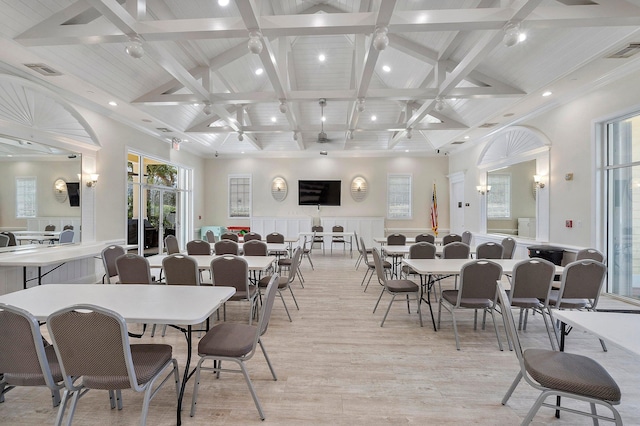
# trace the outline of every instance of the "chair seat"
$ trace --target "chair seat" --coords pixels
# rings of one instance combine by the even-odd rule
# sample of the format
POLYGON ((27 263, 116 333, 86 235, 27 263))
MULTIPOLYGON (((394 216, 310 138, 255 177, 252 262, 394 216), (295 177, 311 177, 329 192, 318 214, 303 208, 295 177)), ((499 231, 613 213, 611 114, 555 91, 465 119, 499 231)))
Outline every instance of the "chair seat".
MULTIPOLYGON (((491 307, 493 302, 489 299, 475 298, 465 298, 461 300, 460 306, 466 308, 474 308, 481 309, 491 307)), ((443 290, 442 293, 442 298, 452 305, 456 305, 458 296, 458 290, 443 290)))
POLYGON ((277 264, 280 266, 290 266, 292 263, 292 259, 290 258, 284 258, 286 259, 282 259, 278 260, 277 264))
POLYGON ((198 345, 198 354, 201 356, 213 356, 240 357, 246 355, 252 350, 256 336, 256 326, 246 324, 234 323, 225 323, 217 325, 210 329, 200 341, 198 345))
POLYGON ((419 286, 412 281, 399 279, 401 280, 386 280, 386 286, 387 290, 391 292, 396 292, 400 293, 405 292, 415 292, 419 290, 419 286))
POLYGON ((535 298, 513 298, 511 302, 512 307, 527 308, 539 308, 543 306, 539 299, 535 298))
MULTIPOLYGON (((281 289, 286 287, 288 283, 288 277, 286 276, 279 276, 278 283, 278 288, 281 289)), ((261 288, 266 288, 271 278, 271 276, 267 276, 263 277, 259 280, 258 285, 261 288)))
MULTIPOLYGON (((569 309, 581 309, 590 306, 590 301, 586 299, 576 299, 564 298, 561 303, 560 308, 569 309)), ((551 290, 549 298, 549 305, 555 307, 557 303, 559 296, 559 291, 555 290, 551 290)))
MULTIPOLYGON (((140 385, 149 381, 171 361, 172 357, 172 346, 163 344, 131 344, 131 353, 136 376, 140 385)), ((94 389, 116 390, 117 389, 130 389, 129 376, 125 373, 124 375, 116 376, 83 376, 83 384, 89 388, 94 389)))
MULTIPOLYGON (((391 269, 392 268, 392 264, 390 262, 386 261, 382 261, 383 267, 383 268, 387 269, 391 269)), ((366 265, 371 269, 375 269, 375 264, 372 262, 370 262, 366 265)))
MULTIPOLYGON (((45 379, 43 374, 23 373, 4 373, 4 379, 8 385, 17 386, 42 386, 46 385, 45 379)), ((54 347, 52 345, 48 346, 45 346, 45 352, 52 376, 56 383, 63 381, 62 371, 55 353, 54 347)))
POLYGON ((236 293, 228 300, 233 301, 244 300, 252 298, 256 295, 257 291, 257 290, 254 286, 250 286, 249 289, 249 294, 247 294, 247 291, 237 290, 236 293))
POLYGON ((542 386, 590 397, 618 403, 621 398, 621 392, 615 381, 602 366, 590 358, 576 354, 540 349, 526 349, 523 354, 524 362, 527 372, 542 386))

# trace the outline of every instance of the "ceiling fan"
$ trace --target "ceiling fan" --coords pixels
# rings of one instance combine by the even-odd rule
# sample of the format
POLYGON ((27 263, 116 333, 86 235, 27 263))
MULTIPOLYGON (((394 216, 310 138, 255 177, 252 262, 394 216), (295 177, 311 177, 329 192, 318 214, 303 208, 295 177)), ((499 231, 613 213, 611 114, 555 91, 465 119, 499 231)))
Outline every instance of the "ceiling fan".
POLYGON ((324 131, 324 108, 326 105, 326 100, 325 98, 321 98, 320 97, 319 102, 321 109, 321 131, 318 135, 317 140, 318 143, 327 143, 331 141, 331 139, 329 139, 327 135, 324 131))

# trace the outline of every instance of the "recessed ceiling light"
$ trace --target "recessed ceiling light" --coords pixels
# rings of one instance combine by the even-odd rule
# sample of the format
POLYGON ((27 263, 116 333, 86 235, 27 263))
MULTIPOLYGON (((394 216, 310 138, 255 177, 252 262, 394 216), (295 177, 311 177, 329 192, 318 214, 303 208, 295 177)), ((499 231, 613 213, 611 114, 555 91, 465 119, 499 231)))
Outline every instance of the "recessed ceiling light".
POLYGON ((388 65, 384 65, 382 68, 383 71, 388 73, 389 71, 390 73, 391 69, 388 65))
POLYGON ((405 149, 405 153, 408 153, 409 152, 408 148, 406 151, 405 149))
POLYGON ((318 59, 320 62, 324 62, 326 58, 324 54, 320 54, 318 57, 318 59))
POLYGON ((518 42, 524 42, 527 38, 527 36, 525 32, 520 32, 518 36, 518 42))
POLYGON ((373 115, 371 117, 371 121, 375 121, 377 120, 377 116, 373 115))
POLYGON ((321 119, 322 122, 325 122, 326 121, 326 117, 324 116, 322 116, 321 119))
POLYGON ((274 116, 275 117, 271 117, 271 122, 274 122, 274 124, 277 120, 278 119, 274 116))
POLYGON ((229 0, 218 0, 218 4, 223 7, 227 6, 229 4, 229 0))
POLYGON ((468 139, 471 137, 467 135, 468 136, 464 136, 464 139, 468 139))
POLYGON ((118 105, 117 102, 113 101, 109 101, 108 104, 112 106, 116 106, 118 105))
POLYGON ((245 154, 244 150, 243 152, 242 150, 241 154, 245 154))
POLYGON ((547 97, 553 94, 552 93, 551 91, 545 91, 542 95, 543 97, 547 97))
POLYGON ((265 71, 262 68, 258 68, 259 69, 256 69, 255 73, 256 75, 260 75, 265 71))

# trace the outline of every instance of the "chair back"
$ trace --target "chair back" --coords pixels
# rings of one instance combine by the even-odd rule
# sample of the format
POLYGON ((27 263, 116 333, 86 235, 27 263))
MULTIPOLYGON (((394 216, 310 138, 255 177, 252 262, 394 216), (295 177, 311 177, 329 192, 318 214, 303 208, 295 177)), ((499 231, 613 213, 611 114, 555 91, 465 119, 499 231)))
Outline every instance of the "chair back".
POLYGON ((246 242, 253 240, 261 240, 262 238, 262 236, 258 233, 254 232, 251 232, 244 234, 243 238, 245 243, 246 242))
POLYGON ((212 260, 210 266, 212 281, 214 286, 224 286, 233 287, 239 292, 249 295, 249 271, 247 261, 241 257, 233 255, 226 255, 217 257, 212 260))
POLYGON ((406 243, 406 236, 402 234, 396 233, 392 234, 387 237, 387 245, 405 245, 406 243))
POLYGON ((127 330, 125 322, 121 315, 113 311, 94 305, 83 304, 66 307, 51 314, 47 320, 47 325, 60 362, 66 384, 68 389, 74 389, 73 379, 81 376, 85 380, 90 379, 105 382, 108 377, 118 384, 114 389, 139 388, 133 364, 127 330), (122 386, 126 380, 129 386, 122 386))
POLYGON ((291 265, 288 272, 288 283, 291 284, 294 280, 297 274, 297 272, 302 260, 302 252, 303 254, 302 248, 299 246, 294 249, 292 257, 291 265))
POLYGON ((509 298, 501 282, 497 282, 497 292, 498 300, 502 308, 501 312, 504 318, 504 322, 507 335, 514 348, 514 351, 519 361, 521 370, 523 374, 527 372, 524 367, 523 351, 516 328, 509 298))
POLYGON ((434 259, 436 254, 436 248, 434 244, 428 242, 419 242, 414 244, 409 247, 409 258, 414 259, 434 259))
POLYGON ((164 271, 166 285, 200 285, 200 275, 197 262, 194 258, 178 253, 165 257, 162 261, 162 267, 164 271))
POLYGON ((560 308, 562 299, 589 299, 591 302, 591 307, 593 310, 596 306, 600 295, 606 274, 607 268, 603 263, 590 259, 585 259, 570 263, 564 267, 559 295, 555 308, 560 308))
POLYGON ((116 259, 116 269, 118 273, 119 283, 124 284, 150 284, 153 282, 150 270, 150 266, 148 260, 144 257, 136 254, 126 253, 116 259))
POLYGON ((415 241, 416 243, 423 242, 427 242, 433 244, 435 244, 435 236, 431 234, 421 233, 423 234, 420 234, 415 237, 415 241))
POLYGON ((257 344, 258 338, 266 333, 269 323, 273 305, 278 288, 279 274, 275 273, 270 279, 264 294, 262 305, 262 311, 257 329, 258 331, 254 345, 254 351, 257 344))
POLYGON ((226 233, 222 233, 220 239, 223 240, 230 240, 235 242, 238 243, 239 239, 238 235, 234 233, 228 232, 224 232, 226 233))
POLYGON ((63 230, 68 230, 66 229, 74 230, 74 226, 72 225, 64 225, 63 230))
POLYGON ((479 259, 503 259, 503 249, 502 245, 494 242, 486 242, 477 246, 476 253, 476 257, 479 259))
POLYGON ((467 263, 462 266, 460 274, 460 287, 458 294, 457 307, 459 307, 462 299, 486 299, 495 300, 496 286, 496 282, 502 277, 502 266, 489 260, 484 260, 478 259, 467 263))
POLYGON ((546 309, 549 297, 552 286, 555 269, 555 265, 547 260, 540 258, 529 258, 518 263, 514 266, 511 282, 511 289, 509 293, 509 300, 521 298, 535 298, 541 300, 546 309))
POLYGON ((379 282, 382 286, 386 286, 387 282, 385 274, 381 256, 377 248, 372 248, 372 255, 373 255, 376 274, 379 282))
POLYGON ((9 244, 9 238, 7 235, 1 234, 0 235, 0 247, 7 247, 9 244))
POLYGON ((453 242, 446 244, 443 248, 442 253, 442 257, 446 259, 465 259, 469 258, 470 252, 470 247, 462 242, 453 242))
POLYGON ((4 231, 2 232, 0 232, 0 235, 4 235, 8 237, 9 238, 8 245, 9 246, 15 246, 17 245, 16 241, 15 236, 12 232, 4 231))
POLYGON ((283 244, 285 243, 285 239, 284 235, 276 232, 275 232, 268 234, 266 237, 266 242, 269 243, 276 243, 283 244))
POLYGON ((71 243, 73 242, 74 235, 74 231, 69 229, 62 231, 59 236, 59 242, 60 244, 71 243))
POLYGON ((314 225, 316 226, 312 226, 311 230, 313 231, 311 232, 324 232, 324 230, 323 226, 319 225, 314 225))
POLYGON ((207 230, 205 234, 205 237, 208 242, 212 244, 216 242, 217 242, 216 236, 215 235, 212 230, 207 230))
POLYGON ((455 242, 462 242, 462 236, 457 234, 452 234, 454 233, 446 235, 443 238, 443 245, 446 245, 455 242))
POLYGON ((471 243, 472 237, 472 233, 469 231, 464 231, 461 236, 462 240, 460 241, 468 245, 472 244, 471 243))
POLYGON ((357 250, 360 254, 361 250, 359 240, 359 238, 357 232, 354 230, 353 232, 356 245, 357 250))
POLYGON ((116 264, 116 259, 126 253, 123 247, 116 245, 111 245, 102 250, 101 255, 102 260, 105 273, 105 278, 107 283, 111 283, 111 278, 118 275, 116 264))
POLYGON ((196 255, 211 255, 211 247, 209 241, 199 240, 193 240, 188 242, 186 246, 187 254, 191 256, 196 255))
POLYGON ((502 240, 501 244, 503 247, 503 259, 513 259, 513 257, 515 250, 516 246, 516 242, 514 238, 510 237, 507 237, 502 240))
POLYGON ((168 235, 164 240, 164 245, 168 255, 179 253, 180 251, 177 239, 174 235, 168 235))
POLYGON ((49 356, 53 358, 48 361, 39 323, 33 315, 22 309, 10 305, 0 304, 0 354, 0 369, 4 374, 3 381, 8 385, 21 385, 26 384, 36 386, 45 385, 52 389, 59 389, 57 382, 62 381, 62 376, 52 347, 49 356))
POLYGON ((224 239, 219 241, 214 244, 214 251, 216 255, 239 255, 239 247, 237 242, 228 239, 224 239))
POLYGON ((332 227, 332 232, 344 232, 344 227, 339 225, 336 225, 332 227))
POLYGON ((363 257, 363 261, 364 261, 366 265, 371 265, 368 259, 368 255, 366 247, 364 241, 363 237, 360 237, 360 242, 361 252, 363 257))
POLYGON ((303 255, 304 253, 308 253, 310 252, 310 248, 307 248, 308 238, 309 237, 305 235, 303 239, 302 249, 303 251, 303 255))
POLYGON ((268 249, 267 244, 259 239, 255 239, 247 241, 243 244, 243 251, 245 256, 267 256, 268 249))
POLYGON ((604 263, 604 255, 599 251, 595 249, 591 248, 587 248, 581 250, 577 252, 576 256, 576 260, 581 260, 590 259, 595 260, 599 262, 604 263))
POLYGON ((45 233, 47 231, 51 232, 55 231, 56 227, 55 225, 49 224, 50 225, 46 225, 44 231, 45 229, 45 233))

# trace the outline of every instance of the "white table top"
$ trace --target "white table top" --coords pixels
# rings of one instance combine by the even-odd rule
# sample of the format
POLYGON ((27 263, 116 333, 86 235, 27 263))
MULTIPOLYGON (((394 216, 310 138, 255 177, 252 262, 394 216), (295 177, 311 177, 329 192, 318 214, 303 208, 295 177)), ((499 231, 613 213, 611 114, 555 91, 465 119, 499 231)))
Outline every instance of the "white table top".
MULTIPOLYGON (((286 235, 284 239, 285 243, 291 243, 295 242, 299 240, 299 237, 286 237, 286 235)), ((239 237, 239 244, 240 244, 244 243, 244 237, 239 237)), ((266 242, 266 236, 263 236, 262 241, 266 242)))
MULTIPOLYGON (((386 245, 387 243, 387 238, 385 237, 375 237, 377 238, 373 238, 374 242, 375 242, 382 245, 386 245)), ((405 241, 406 244, 414 244, 415 242, 415 238, 413 237, 407 237, 405 241)), ((436 237, 435 240, 435 244, 437 245, 441 245, 442 241, 442 237, 436 237)))
POLYGON ((62 231, 47 231, 41 230, 43 231, 13 231, 13 234, 16 236, 40 235, 55 236, 59 236, 61 232, 62 231))
POLYGON ((104 248, 110 244, 103 242, 96 243, 65 244, 47 245, 39 245, 35 248, 24 250, 17 250, 0 255, 0 266, 16 266, 35 267, 52 265, 85 258, 99 256, 104 248))
MULTIPOLYGON (((287 250, 289 246, 287 243, 266 243, 267 245, 267 251, 271 252, 272 251, 287 251, 287 250)), ((210 246, 213 251, 215 244, 215 243, 210 243, 210 246)), ((243 243, 238 243, 239 249, 242 249, 243 243)))
MULTIPOLYGON (((247 261, 249 270, 255 270, 259 271, 268 269, 276 260, 276 257, 272 256, 240 256, 247 261)), ((213 259, 221 256, 211 255, 194 255, 193 258, 198 262, 198 268, 202 270, 207 270, 210 268, 210 264, 213 259)), ((163 254, 159 254, 147 257, 151 268, 162 268, 162 260, 169 255, 163 254)))
POLYGON ((59 236, 50 235, 38 234, 33 234, 35 235, 25 236, 15 236, 16 241, 46 241, 55 240, 59 239, 59 236))
MULTIPOLYGON (((463 265, 469 262, 476 261, 472 259, 405 259, 401 262, 410 267, 418 273, 423 275, 434 274, 459 274, 463 265)), ((491 261, 499 264, 502 266, 504 274, 511 274, 516 264, 525 259, 501 259, 497 260, 491 259, 491 261)), ((556 274, 562 274, 564 268, 560 266, 556 266, 556 274)))
POLYGON ((553 318, 563 322, 578 329, 584 330, 607 342, 615 345, 637 355, 640 355, 640 314, 608 312, 598 312, 559 310, 554 309, 552 312, 553 318))
POLYGON ((128 323, 149 323, 190 325, 202 323, 236 292, 233 287, 211 286, 184 286, 116 284, 47 284, 0 296, 0 303, 10 304, 21 308, 33 314, 38 320, 43 321, 52 313, 65 307, 76 304, 94 304, 118 312, 128 323))
POLYGON ((27 245, 18 245, 14 246, 0 247, 0 253, 9 252, 13 252, 25 250, 30 250, 38 248, 41 248, 42 246, 38 244, 29 244, 27 245))
MULTIPOLYGON (((385 245, 381 248, 385 253, 391 256, 408 255, 411 245, 385 245)), ((443 250, 444 246, 436 245, 436 254, 442 255, 443 250)), ((470 246, 470 254, 476 254, 476 246, 470 246)))
MULTIPOLYGON (((315 232, 316 237, 317 236, 328 237, 336 236, 349 237, 353 237, 354 233, 352 232, 335 232, 325 231, 323 232, 315 232)), ((301 237, 302 236, 310 236, 314 235, 314 232, 300 232, 301 237)))

